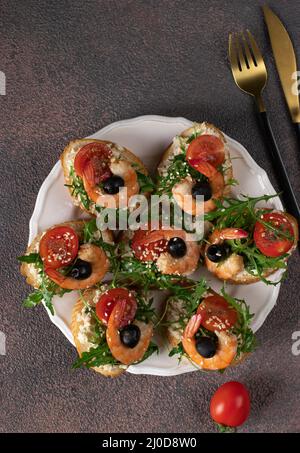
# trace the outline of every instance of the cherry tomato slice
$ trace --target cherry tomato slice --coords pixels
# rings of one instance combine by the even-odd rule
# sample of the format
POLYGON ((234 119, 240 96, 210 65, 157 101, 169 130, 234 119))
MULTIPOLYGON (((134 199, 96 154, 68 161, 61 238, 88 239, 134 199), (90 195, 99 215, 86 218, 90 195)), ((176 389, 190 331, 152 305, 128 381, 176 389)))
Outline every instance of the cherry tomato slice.
POLYGON ((151 231, 141 230, 137 230, 134 235, 131 242, 131 247, 134 253, 136 258, 144 262, 157 260, 161 253, 165 252, 167 249, 167 245, 168 241, 163 238, 158 240, 151 241, 151 231))
POLYGON ((212 165, 215 169, 224 162, 225 158, 224 143, 217 137, 213 135, 204 134, 206 135, 201 135, 193 140, 189 145, 187 150, 186 157, 187 162, 194 168, 200 172, 201 172, 201 164, 206 163, 212 165))
POLYGON ((88 182, 92 187, 109 178, 112 174, 109 167, 109 159, 111 155, 111 150, 106 144, 94 142, 95 143, 90 143, 82 147, 77 154, 75 158, 74 164, 74 168, 77 175, 81 177, 85 177, 88 182))
POLYGON ((77 256, 79 245, 79 240, 77 234, 71 227, 65 226, 58 227, 55 227, 47 231, 40 241, 39 252, 45 268, 57 269, 69 265, 77 256))
POLYGON ((294 243, 294 233, 293 226, 285 215, 280 213, 274 213, 270 212, 262 215, 261 217, 263 221, 268 223, 278 230, 278 234, 258 221, 255 225, 254 232, 254 241, 257 247, 263 255, 270 257, 278 257, 288 252, 294 243), (283 235, 289 236, 287 238, 283 235))
POLYGON ((113 288, 102 294, 96 306, 96 313, 99 319, 106 325, 107 325, 110 316, 116 304, 120 301, 125 299, 126 303, 126 308, 125 315, 120 324, 120 328, 124 327, 130 323, 134 318, 136 313, 137 307, 137 302, 133 294, 124 288, 113 288))
POLYGON ((198 308, 197 313, 202 315, 202 320, 201 325, 210 331, 219 331, 228 330, 236 324, 238 317, 236 310, 227 302, 225 298, 219 295, 212 295, 205 298, 201 303, 198 308))
POLYGON ((242 425, 248 417, 250 412, 250 399, 248 391, 244 385, 236 381, 231 381, 220 386, 211 399, 210 408, 210 413, 212 418, 215 422, 225 426, 236 427, 242 425))

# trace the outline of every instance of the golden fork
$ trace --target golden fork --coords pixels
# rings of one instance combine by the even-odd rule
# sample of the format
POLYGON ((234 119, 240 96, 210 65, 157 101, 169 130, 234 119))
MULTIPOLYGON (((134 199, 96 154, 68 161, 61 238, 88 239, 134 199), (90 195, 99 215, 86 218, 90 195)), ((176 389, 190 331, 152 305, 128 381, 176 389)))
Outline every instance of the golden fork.
POLYGON ((286 170, 277 144, 269 121, 262 97, 262 93, 267 81, 267 72, 262 55, 256 42, 252 34, 248 29, 246 34, 242 33, 229 34, 229 57, 233 76, 236 84, 241 90, 254 97, 258 108, 260 123, 262 128, 264 139, 270 153, 279 184, 283 191, 282 197, 286 209, 300 221, 300 210, 286 170))

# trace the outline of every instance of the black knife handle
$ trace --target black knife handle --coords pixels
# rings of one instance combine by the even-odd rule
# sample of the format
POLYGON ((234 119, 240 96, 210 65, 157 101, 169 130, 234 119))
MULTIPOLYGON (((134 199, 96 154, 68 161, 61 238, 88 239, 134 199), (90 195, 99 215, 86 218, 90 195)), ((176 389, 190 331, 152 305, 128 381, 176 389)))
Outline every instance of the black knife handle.
MULTIPOLYGON (((265 143, 271 156, 273 166, 275 171, 279 186, 282 192, 282 200, 285 207, 286 211, 294 216, 299 223, 300 217, 300 211, 299 206, 292 187, 285 167, 277 144, 274 135, 266 112, 259 112, 259 117, 265 143)), ((299 132, 300 135, 300 129, 299 132)))
POLYGON ((300 123, 294 123, 298 139, 298 143, 300 144, 300 123))

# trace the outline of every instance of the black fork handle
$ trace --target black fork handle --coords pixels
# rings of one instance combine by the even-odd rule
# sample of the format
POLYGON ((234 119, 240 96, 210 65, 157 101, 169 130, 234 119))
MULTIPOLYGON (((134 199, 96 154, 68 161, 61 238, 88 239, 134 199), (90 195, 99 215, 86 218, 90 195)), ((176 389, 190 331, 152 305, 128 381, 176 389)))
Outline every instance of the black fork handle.
POLYGON ((298 139, 298 142, 300 146, 300 123, 294 123, 298 139))
MULTIPOLYGON (((273 132, 266 112, 259 112, 259 117, 265 143, 271 156, 273 166, 275 171, 279 186, 283 192, 281 196, 284 206, 287 212, 291 214, 296 218, 299 224, 300 218, 300 209, 294 192, 292 187, 285 167, 273 132)), ((299 139, 300 137, 300 126, 298 123, 298 127, 299 139)))

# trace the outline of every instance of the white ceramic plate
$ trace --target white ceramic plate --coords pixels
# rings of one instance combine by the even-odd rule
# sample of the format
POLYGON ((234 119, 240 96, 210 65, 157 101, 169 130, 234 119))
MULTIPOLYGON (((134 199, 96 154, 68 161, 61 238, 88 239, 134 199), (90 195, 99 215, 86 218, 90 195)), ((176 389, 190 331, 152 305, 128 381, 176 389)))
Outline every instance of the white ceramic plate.
MULTIPOLYGON (((93 134, 92 138, 111 140, 131 149, 134 153, 142 159, 148 169, 154 172, 162 154, 172 140, 173 137, 192 125, 192 121, 182 118, 173 118, 149 115, 114 123, 93 134)), ((68 191, 64 186, 63 174, 60 163, 58 161, 41 186, 37 199, 34 211, 30 221, 30 227, 29 244, 37 234, 55 224, 70 220, 85 217, 79 209, 73 206, 68 191)), ((234 177, 241 183, 233 189, 237 196, 240 193, 253 196, 275 193, 266 173, 263 169, 258 166, 243 146, 226 135, 231 152, 234 173, 234 177)), ((247 286, 234 286, 228 285, 227 290, 233 296, 246 300, 255 316, 252 325, 253 330, 257 331, 263 323, 275 304, 278 296, 279 286, 268 286, 262 283, 257 283, 247 286)), ((168 358, 168 349, 162 338, 157 338, 160 348, 160 355, 154 355, 141 364, 129 367, 128 371, 135 374, 149 374, 166 376, 179 374, 195 370, 194 366, 186 360, 179 365, 176 357, 168 358)), ((69 325, 71 317, 72 308, 77 298, 77 292, 72 292, 61 298, 55 297, 53 301, 56 313, 54 317, 48 312, 50 319, 62 332, 72 344, 74 344, 69 325)), ((205 276, 212 287, 216 290, 220 289, 222 283, 202 268, 198 273, 205 276)), ((164 294, 156 291, 155 298, 157 306, 164 302, 164 294)), ((270 205, 278 209, 283 209, 280 200, 276 197, 270 205)), ((279 278, 277 273, 273 278, 279 278)))

